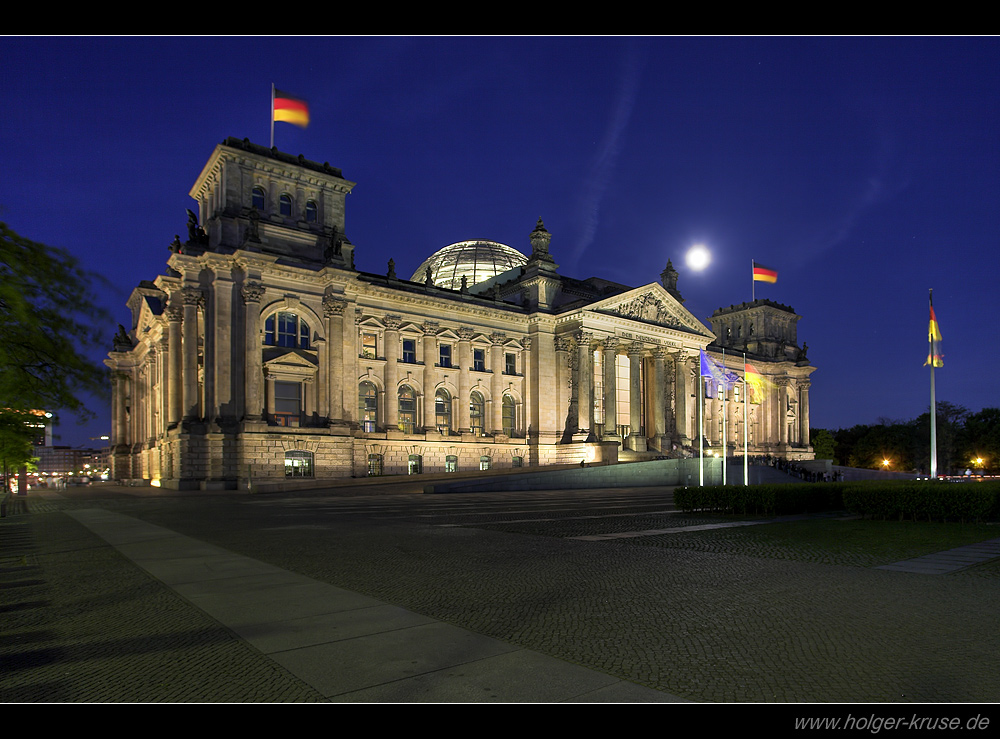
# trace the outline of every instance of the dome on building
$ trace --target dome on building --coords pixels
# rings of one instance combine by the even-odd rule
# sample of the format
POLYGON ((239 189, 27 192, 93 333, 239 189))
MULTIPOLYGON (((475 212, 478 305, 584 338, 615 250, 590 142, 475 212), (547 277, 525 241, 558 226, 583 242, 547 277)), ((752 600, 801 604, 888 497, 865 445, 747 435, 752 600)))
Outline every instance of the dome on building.
POLYGON ((500 243, 486 240, 470 240, 452 244, 437 251, 421 264, 410 279, 414 282, 424 282, 426 278, 426 269, 430 268, 432 281, 435 286, 456 290, 460 289, 462 277, 466 277, 468 287, 496 276, 511 269, 525 265, 528 259, 515 249, 500 243))

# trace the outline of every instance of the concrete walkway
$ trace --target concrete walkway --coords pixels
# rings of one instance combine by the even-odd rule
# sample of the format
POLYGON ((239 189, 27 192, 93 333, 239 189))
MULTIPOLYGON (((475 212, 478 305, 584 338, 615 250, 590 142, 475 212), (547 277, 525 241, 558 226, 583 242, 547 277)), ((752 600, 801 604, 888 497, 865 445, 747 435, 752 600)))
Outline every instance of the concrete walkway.
POLYGON ((487 637, 290 572, 119 513, 98 509, 82 509, 68 513, 130 560, 285 669, 334 702, 676 702, 679 698, 487 637))
POLYGON ((924 574, 947 574, 1000 557, 1000 538, 948 550, 877 567, 877 569, 924 574))

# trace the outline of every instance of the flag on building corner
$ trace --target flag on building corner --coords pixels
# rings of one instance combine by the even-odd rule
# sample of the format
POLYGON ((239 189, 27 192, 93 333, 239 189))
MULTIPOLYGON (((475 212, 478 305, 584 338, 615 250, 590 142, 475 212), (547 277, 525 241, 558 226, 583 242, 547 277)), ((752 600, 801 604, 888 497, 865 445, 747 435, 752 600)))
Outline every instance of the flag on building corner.
POLYGON ((751 364, 745 362, 745 379, 748 390, 748 399, 751 404, 761 404, 763 400, 765 387, 768 383, 751 364))
POLYGON ((740 379, 735 373, 729 372, 719 365, 703 350, 701 350, 701 376, 707 378, 720 385, 722 390, 727 390, 740 379))
POLYGON ((932 301, 930 307, 929 336, 929 349, 927 359, 924 366, 931 365, 934 367, 943 367, 942 337, 933 307, 932 301))
POLYGON ((771 283, 775 283, 777 279, 777 270, 764 266, 753 261, 752 263, 753 275, 753 280, 771 283))
POLYGON ((287 122, 306 129, 309 122, 309 109, 306 101, 276 89, 273 92, 273 121, 278 122, 287 122))

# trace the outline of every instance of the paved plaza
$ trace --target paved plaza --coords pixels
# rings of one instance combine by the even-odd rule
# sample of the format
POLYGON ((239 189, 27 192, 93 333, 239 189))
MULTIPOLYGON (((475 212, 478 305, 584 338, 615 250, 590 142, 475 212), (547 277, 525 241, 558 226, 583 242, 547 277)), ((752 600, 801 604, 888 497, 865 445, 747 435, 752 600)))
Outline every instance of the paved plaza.
POLYGON ((995 541, 941 567, 763 548, 747 531, 765 529, 769 522, 723 520, 677 513, 669 490, 633 489, 429 496, 396 486, 394 495, 371 495, 372 487, 293 495, 189 495, 97 485, 49 495, 31 493, 28 512, 0 519, 0 586, 4 618, 0 643, 0 700, 17 701, 532 702, 996 702, 999 698, 997 606, 1000 587, 995 541))

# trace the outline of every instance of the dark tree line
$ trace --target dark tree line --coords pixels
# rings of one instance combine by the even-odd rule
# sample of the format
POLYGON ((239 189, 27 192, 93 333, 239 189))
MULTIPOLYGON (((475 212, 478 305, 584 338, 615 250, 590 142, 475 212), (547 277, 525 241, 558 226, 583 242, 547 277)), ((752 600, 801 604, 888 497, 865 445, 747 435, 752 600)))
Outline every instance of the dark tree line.
MULTIPOLYGON (((816 428, 810 432, 817 459, 833 459, 835 464, 863 468, 930 473, 930 411, 924 413, 912 420, 895 420, 880 418, 876 423, 831 431, 816 428)), ((940 474, 959 474, 967 470, 1000 473, 1000 408, 986 408, 974 413, 964 407, 940 401, 936 408, 937 461, 940 474)))

